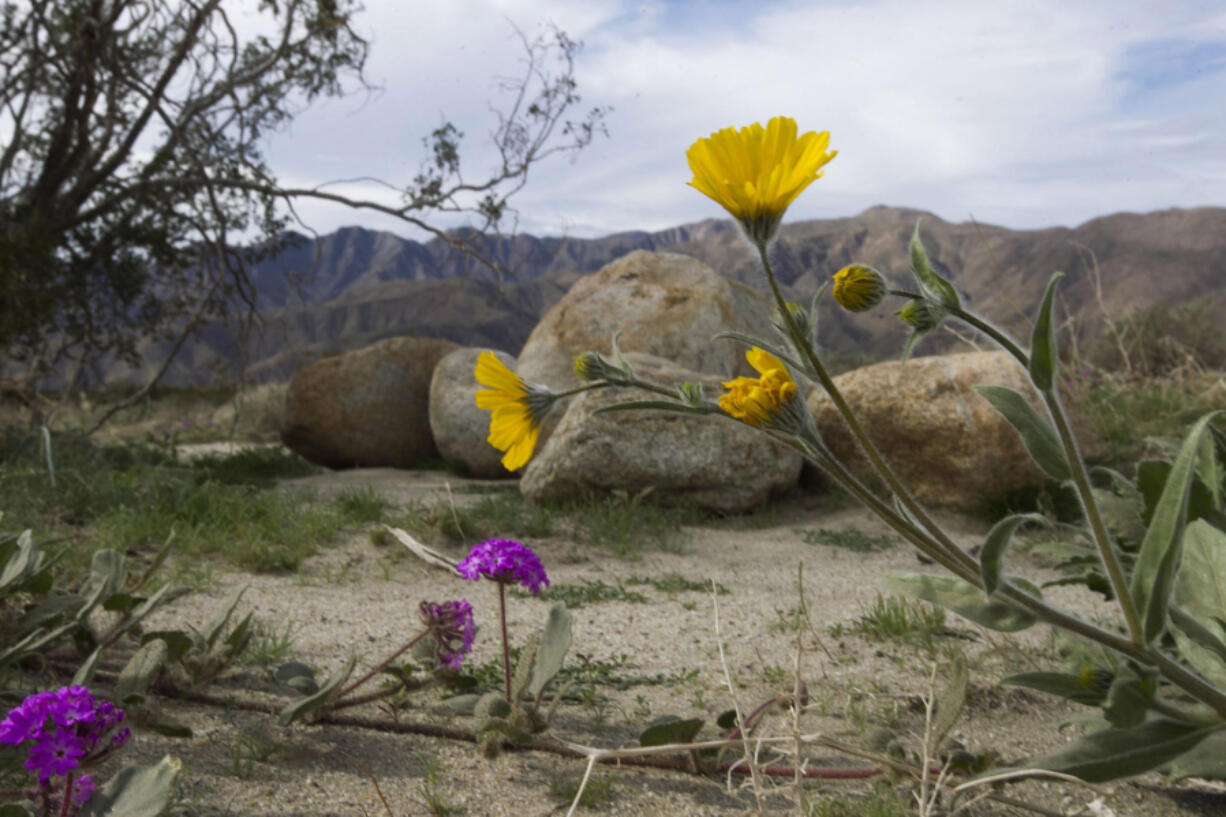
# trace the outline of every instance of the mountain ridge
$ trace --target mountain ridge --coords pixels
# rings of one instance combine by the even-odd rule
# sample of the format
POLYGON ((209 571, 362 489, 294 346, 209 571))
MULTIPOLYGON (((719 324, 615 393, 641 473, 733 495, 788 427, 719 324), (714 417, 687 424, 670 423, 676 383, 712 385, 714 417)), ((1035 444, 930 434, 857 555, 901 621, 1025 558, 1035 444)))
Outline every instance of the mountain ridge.
MULTIPOLYGON (((655 231, 626 231, 591 239, 521 235, 510 238, 478 236, 479 248, 517 272, 500 284, 492 272, 437 238, 424 243, 361 227, 348 227, 314 238, 299 235, 275 257, 251 266, 263 328, 243 342, 234 328, 212 323, 186 346, 163 380, 168 386, 198 385, 239 376, 245 358, 248 380, 286 379, 300 363, 397 335, 430 336, 517 353, 541 315, 581 277, 634 250, 678 252, 698 258, 717 272, 766 295, 765 280, 754 252, 729 219, 709 219, 655 231)), ((1172 307, 1203 299, 1226 308, 1226 208, 1207 207, 1104 215, 1077 226, 1019 230, 971 221, 952 223, 920 209, 876 205, 854 216, 785 223, 771 251, 772 263, 788 297, 805 304, 836 270, 852 262, 873 264, 897 286, 911 287, 907 246, 917 219, 932 263, 966 295, 968 307, 998 322, 1017 337, 1025 338, 1041 292, 1053 271, 1066 272, 1060 291, 1063 307, 1082 334, 1094 334, 1105 311, 1118 318, 1131 309, 1161 303, 1172 307), (1094 260, 1102 289, 1095 284, 1094 260)), ((852 316, 827 303, 823 311, 822 344, 827 349, 878 360, 897 353, 906 332, 887 308, 852 316)), ((127 373, 114 361, 93 367, 91 380, 141 379, 158 364, 158 344, 148 344, 145 365, 127 373)), ((945 349, 954 337, 920 345, 919 354, 945 349)))

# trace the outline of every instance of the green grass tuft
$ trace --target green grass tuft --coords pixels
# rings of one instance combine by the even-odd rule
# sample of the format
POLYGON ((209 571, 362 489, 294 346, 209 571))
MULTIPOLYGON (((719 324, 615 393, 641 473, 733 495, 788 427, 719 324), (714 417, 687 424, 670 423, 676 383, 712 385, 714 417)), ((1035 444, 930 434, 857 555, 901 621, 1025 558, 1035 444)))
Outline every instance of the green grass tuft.
POLYGON ((870 639, 880 641, 896 641, 918 647, 928 652, 936 651, 936 639, 946 631, 946 615, 944 609, 927 603, 896 596, 883 596, 879 593, 870 604, 853 623, 852 629, 870 639))

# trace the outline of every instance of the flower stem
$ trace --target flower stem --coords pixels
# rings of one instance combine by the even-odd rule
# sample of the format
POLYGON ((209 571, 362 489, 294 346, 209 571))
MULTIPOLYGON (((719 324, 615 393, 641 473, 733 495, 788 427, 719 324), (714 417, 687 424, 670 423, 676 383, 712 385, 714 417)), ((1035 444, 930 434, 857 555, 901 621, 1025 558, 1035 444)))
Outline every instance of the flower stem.
POLYGON ((506 585, 502 582, 498 582, 500 609, 500 617, 503 653, 503 659, 505 682, 506 700, 509 705, 512 701, 511 677, 509 645, 506 616, 506 585))
MULTIPOLYGON (((1069 467, 1071 477, 1088 523, 1103 566, 1120 607, 1132 642, 1140 645, 1144 643, 1144 631, 1124 573, 1094 497, 1087 470, 1054 384, 1050 390, 1037 389, 1044 401, 1062 444, 1069 467)), ((950 314, 988 335, 1029 371, 1029 357, 1020 347, 985 319, 958 308, 950 308, 950 314)))
POLYGON ((62 806, 60 812, 60 817, 67 817, 72 800, 74 777, 73 772, 69 771, 66 775, 62 806))
POLYGON ((426 635, 430 632, 428 628, 419 633, 381 663, 372 669, 360 678, 347 686, 337 695, 335 700, 339 700, 363 684, 375 675, 383 670, 397 658, 412 647, 426 635))
POLYGON ((783 298, 770 262, 765 243, 757 243, 759 256, 782 317, 792 337, 794 346, 803 355, 877 472, 881 475, 890 489, 907 510, 931 536, 937 546, 948 554, 954 562, 961 562, 965 568, 975 569, 974 560, 955 544, 931 518, 892 471, 862 427, 810 344, 804 337, 783 298))

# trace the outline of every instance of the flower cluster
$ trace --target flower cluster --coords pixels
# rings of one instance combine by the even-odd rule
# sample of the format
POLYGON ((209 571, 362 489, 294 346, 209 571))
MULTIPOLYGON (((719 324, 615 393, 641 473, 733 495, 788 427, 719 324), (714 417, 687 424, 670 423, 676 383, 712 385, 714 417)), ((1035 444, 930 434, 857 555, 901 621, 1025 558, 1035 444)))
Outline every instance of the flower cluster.
POLYGON ((436 655, 439 667, 446 667, 456 670, 460 669, 464 656, 471 652, 476 630, 471 605, 465 600, 453 600, 440 604, 421 602, 420 615, 423 622, 433 635, 436 643, 436 655))
POLYGON ((58 796, 70 798, 72 804, 78 807, 87 801, 95 789, 95 782, 89 774, 73 780, 72 775, 81 766, 96 762, 123 745, 130 736, 130 729, 119 727, 125 717, 123 712, 107 701, 98 702, 85 686, 73 686, 30 695, 0 723, 0 743, 15 745, 30 742, 26 763, 27 769, 37 772, 41 797, 49 801, 58 796), (56 795, 55 777, 65 777, 64 793, 56 795))
POLYGON ((528 547, 514 540, 491 539, 473 547, 468 556, 457 566, 457 571, 467 580, 477 580, 483 576, 504 584, 518 583, 536 595, 542 587, 550 584, 543 566, 536 554, 528 547))
POLYGON ((729 390, 719 398, 720 408, 726 413, 752 426, 769 425, 778 418, 785 405, 797 392, 797 387, 790 374, 782 362, 765 350, 753 346, 746 354, 747 361, 761 374, 758 378, 739 377, 722 384, 729 390))

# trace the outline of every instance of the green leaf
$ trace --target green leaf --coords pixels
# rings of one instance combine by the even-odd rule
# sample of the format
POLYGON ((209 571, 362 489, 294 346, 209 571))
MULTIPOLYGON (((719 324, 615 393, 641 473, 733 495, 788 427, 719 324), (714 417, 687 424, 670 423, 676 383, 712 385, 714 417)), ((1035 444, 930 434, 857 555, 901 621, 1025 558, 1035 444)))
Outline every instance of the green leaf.
POLYGON ((320 689, 315 677, 315 670, 302 662, 288 662, 279 667, 274 674, 274 679, 278 682, 289 686, 305 695, 312 695, 320 689))
POLYGON ((1081 704, 1097 706, 1105 699, 1105 692, 1096 690, 1086 684, 1076 675, 1053 672, 1032 672, 1012 675, 1000 680, 1000 684, 1026 687, 1064 698, 1081 704))
POLYGON ((223 604, 222 608, 214 617, 206 628, 205 633, 206 644, 209 649, 213 647, 228 623, 241 598, 245 592, 248 586, 243 586, 236 589, 223 604))
MULTIPOLYGON (((1142 518, 1145 524, 1149 524, 1159 502, 1167 480, 1173 468, 1173 464, 1163 460, 1147 460, 1140 463, 1137 468, 1137 483, 1144 499, 1144 512, 1142 518)), ((1208 488, 1198 476, 1194 476, 1188 497, 1187 522, 1202 518, 1208 518, 1214 511, 1214 499, 1208 488)))
POLYGON ((149 721, 147 720, 142 722, 141 727, 166 737, 181 739, 191 739, 194 735, 193 730, 189 727, 183 724, 172 721, 149 721))
POLYGON ((656 719, 643 730, 639 737, 640 745, 644 747, 672 744, 682 744, 691 743, 703 727, 704 721, 698 718, 683 720, 677 716, 668 715, 656 719))
POLYGON ((480 721, 485 722, 494 719, 508 718, 512 713, 512 707, 506 700, 504 690, 492 690, 480 696, 474 706, 473 715, 480 721))
POLYGON ((540 633, 533 633, 521 647, 519 658, 514 670, 511 683, 512 699, 518 701, 522 696, 532 677, 533 665, 540 642, 540 633))
POLYGON ((1022 395, 1007 387, 988 385, 979 385, 972 388, 988 401, 1018 432, 1027 451, 1038 466, 1050 477, 1062 482, 1071 478, 1071 473, 1065 453, 1055 432, 1022 395))
POLYGON ((469 693, 454 696, 444 699, 443 703, 453 711, 462 715, 473 715, 475 710, 476 705, 481 696, 476 694, 469 693))
POLYGON ((955 655, 951 668, 951 679, 937 700, 935 720, 932 729, 932 740, 934 746, 940 744, 959 718, 965 705, 969 674, 966 657, 960 653, 955 655))
POLYGON ((571 616, 565 603, 559 602, 553 605, 541 634, 541 641, 535 657, 535 663, 531 681, 527 688, 529 695, 537 700, 548 684, 562 669, 565 657, 572 643, 571 616))
POLYGON ((133 695, 143 696, 166 663, 168 652, 167 642, 161 639, 153 639, 137 650, 117 678, 115 695, 118 699, 125 702, 133 695))
POLYGON ((1226 534, 1202 519, 1188 524, 1183 538, 1182 555, 1172 591, 1169 612, 1175 628, 1173 632, 1180 655, 1195 669, 1218 686, 1226 687, 1226 657, 1221 648, 1226 638, 1226 631, 1219 622, 1226 617, 1226 534))
POLYGON ((0 817, 35 817, 35 813, 33 804, 23 803, 9 803, 11 804, 0 805, 0 817))
POLYGON ((1125 729, 1140 726, 1145 720, 1153 699, 1156 683, 1152 677, 1142 677, 1128 667, 1122 667, 1113 680, 1107 694, 1103 709, 1104 716, 1113 727, 1125 729))
MULTIPOLYGON (((909 574, 885 577, 883 584, 888 589, 940 605, 982 626, 999 631, 1014 632, 1028 628, 1035 623, 1035 619, 1027 613, 1000 602, 984 602, 983 591, 968 583, 953 577, 924 574, 909 574)), ((1013 580, 1029 592, 1038 595, 1038 590, 1028 583, 1023 584, 1022 580, 1013 580)))
POLYGON ((1223 465, 1217 454, 1216 435, 1206 435, 1202 442, 1197 456, 1196 472, 1199 479, 1205 486, 1209 494, 1208 501, 1213 510, 1223 511, 1222 498, 1222 490, 1226 480, 1223 474, 1223 465))
POLYGON ((130 609, 142 599, 127 593, 121 592, 110 596, 103 602, 102 609, 110 612, 124 612, 130 609))
MULTIPOLYGON (((1209 727, 1157 717, 1131 729, 1110 728, 1084 736, 1060 751, 1029 761, 1022 768, 1044 769, 1071 775, 1090 783, 1103 782, 1133 776, 1155 769, 1190 751, 1215 732, 1218 727, 1209 727)), ((989 774, 996 775, 1004 770, 996 769, 989 774)))
POLYGON ((305 715, 326 705, 332 696, 350 676, 356 663, 356 656, 351 655, 344 666, 325 681, 316 692, 297 701, 283 709, 278 717, 278 724, 286 726, 305 715))
POLYGON ((20 534, 17 540, 15 549, 11 556, 7 559, 0 575, 0 592, 11 584, 15 585, 24 579, 28 571, 36 566, 39 552, 33 541, 32 533, 29 529, 20 534))
POLYGON ((961 308, 960 300, 955 287, 935 271, 930 262, 920 236, 920 223, 918 219, 910 243, 910 256, 912 271, 922 288, 936 300, 950 308, 961 308))
POLYGON ((717 718, 716 725, 722 729, 731 731, 737 724, 737 713, 735 709, 729 709, 721 713, 717 718))
POLYGON ((123 768, 94 793, 78 813, 81 817, 160 817, 169 806, 181 767, 181 762, 168 756, 157 764, 144 767, 130 766, 123 768))
POLYGON ((1055 326, 1052 315, 1055 291, 1058 283, 1064 274, 1056 271, 1049 281, 1040 306, 1032 336, 1029 371, 1032 382, 1041 391, 1049 393, 1052 389, 1055 369, 1058 359, 1055 326))
POLYGON ((1211 735, 1189 751, 1182 754, 1176 758, 1162 771, 1175 781, 1190 777, 1195 777, 1216 780, 1226 780, 1226 732, 1220 731, 1211 735))
POLYGON ((1001 579, 1003 556, 1017 528, 1029 521, 1050 526, 1050 521, 1039 513, 1012 514, 997 522, 989 532, 981 549, 980 556, 980 571, 984 584, 984 591, 989 598, 995 593, 999 586, 1001 579))
POLYGON ((1185 526, 1188 503, 1200 441, 1210 422, 1222 411, 1214 411, 1202 417, 1187 435, 1164 486, 1134 566, 1130 591, 1141 617, 1146 641, 1153 641, 1164 631, 1166 622, 1166 612, 1185 526))

